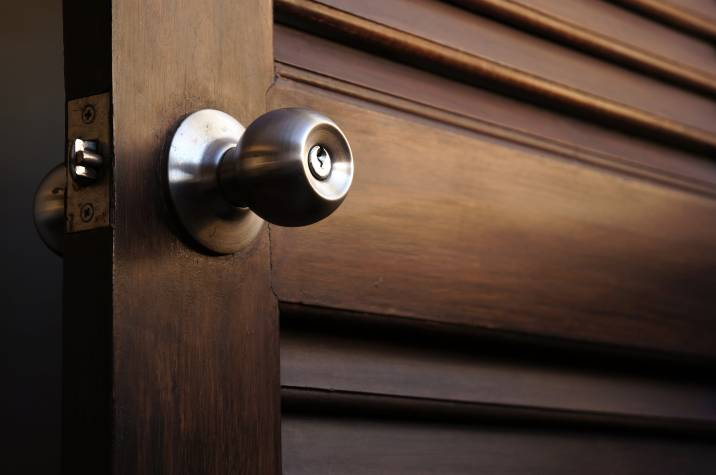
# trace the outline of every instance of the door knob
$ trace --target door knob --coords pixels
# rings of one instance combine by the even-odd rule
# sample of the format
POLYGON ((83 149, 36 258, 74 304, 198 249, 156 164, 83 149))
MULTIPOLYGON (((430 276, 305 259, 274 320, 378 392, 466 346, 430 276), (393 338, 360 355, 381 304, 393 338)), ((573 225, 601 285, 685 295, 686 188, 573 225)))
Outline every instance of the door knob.
POLYGON ((65 227, 65 201, 66 173, 64 164, 59 164, 50 170, 40 183, 35 193, 33 207, 33 215, 35 226, 40 237, 47 247, 57 254, 62 256, 65 227))
POLYGON ((235 119, 222 111, 206 109, 192 113, 182 121, 172 137, 167 157, 167 180, 169 195, 180 222, 192 238, 208 250, 222 254, 236 252, 250 243, 260 230, 264 220, 282 226, 305 226, 326 218, 342 203, 352 183, 354 167, 350 146, 341 129, 330 119, 314 111, 300 108, 276 109, 263 115, 245 128, 235 119))
MULTIPOLYGON (((97 142, 92 140, 85 140, 77 138, 70 142, 67 164, 61 163, 51 169, 40 182, 34 196, 33 217, 36 229, 42 240, 50 250, 61 256, 63 252, 66 221, 67 181, 67 168, 73 182, 80 187, 84 187, 93 183, 101 176, 101 169, 104 159, 97 151, 97 142)), ((77 216, 86 223, 91 221, 92 216, 86 216, 88 210, 93 213, 94 209, 91 203, 85 203, 77 216)))

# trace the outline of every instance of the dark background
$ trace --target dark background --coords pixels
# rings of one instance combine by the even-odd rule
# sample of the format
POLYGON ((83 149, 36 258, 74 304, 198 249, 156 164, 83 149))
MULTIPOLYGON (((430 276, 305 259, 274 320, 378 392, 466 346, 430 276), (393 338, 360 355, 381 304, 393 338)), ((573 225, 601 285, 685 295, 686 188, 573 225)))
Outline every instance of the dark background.
POLYGON ((62 260, 47 249, 36 234, 32 219, 33 196, 35 188, 45 173, 64 158, 64 96, 61 0, 27 0, 22 2, 0 1, 0 135, 2 172, 0 176, 2 239, 0 250, 2 301, 0 323, 0 437, 3 441, 0 459, 0 473, 11 475, 59 473, 60 461, 61 328, 62 260))

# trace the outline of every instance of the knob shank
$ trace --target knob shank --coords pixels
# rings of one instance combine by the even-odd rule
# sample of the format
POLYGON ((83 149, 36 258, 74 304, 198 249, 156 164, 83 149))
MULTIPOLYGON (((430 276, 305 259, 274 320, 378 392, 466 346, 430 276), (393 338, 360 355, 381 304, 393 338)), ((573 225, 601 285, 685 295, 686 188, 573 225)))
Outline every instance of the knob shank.
POLYGON ((344 200, 352 182, 353 170, 352 154, 347 139, 337 125, 330 119, 314 111, 296 108, 274 110, 261 116, 246 129, 237 147, 227 152, 224 156, 219 174, 221 185, 227 199, 235 205, 247 207, 267 221, 282 226, 302 226, 312 224, 330 215, 344 200), (309 162, 310 150, 319 144, 330 153, 331 169, 325 178, 318 177, 312 172, 309 162))

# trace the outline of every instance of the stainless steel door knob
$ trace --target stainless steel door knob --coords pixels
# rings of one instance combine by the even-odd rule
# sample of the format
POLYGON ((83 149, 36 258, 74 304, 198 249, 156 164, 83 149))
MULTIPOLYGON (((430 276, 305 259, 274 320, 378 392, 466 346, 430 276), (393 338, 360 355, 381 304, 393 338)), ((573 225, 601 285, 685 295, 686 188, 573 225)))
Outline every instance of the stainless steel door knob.
POLYGON ((58 164, 41 181, 35 193, 33 208, 33 215, 35 226, 40 237, 47 247, 57 254, 62 255, 63 251, 65 224, 65 209, 66 175, 64 164, 58 164))
POLYGON ((345 198, 353 179, 354 165, 350 146, 344 134, 332 120, 314 111, 300 108, 277 109, 262 115, 246 128, 229 115, 218 110, 206 109, 195 112, 183 120, 172 137, 167 160, 167 180, 170 197, 180 221, 186 230, 200 245, 216 253, 234 253, 250 243, 260 230, 264 220, 282 226, 305 226, 325 218, 338 208, 345 198))

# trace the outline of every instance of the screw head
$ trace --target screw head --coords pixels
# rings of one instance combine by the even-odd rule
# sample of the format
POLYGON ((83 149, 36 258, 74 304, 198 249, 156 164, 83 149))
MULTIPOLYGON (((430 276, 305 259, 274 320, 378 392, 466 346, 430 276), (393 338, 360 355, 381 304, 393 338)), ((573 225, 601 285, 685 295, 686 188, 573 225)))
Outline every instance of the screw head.
POLYGON ((84 106, 84 107, 81 115, 83 123, 88 124, 92 123, 95 119, 96 113, 94 106, 90 104, 88 104, 84 106))
POLYGON ((80 212, 80 216, 82 221, 86 223, 91 221, 94 215, 94 208, 92 204, 90 203, 86 203, 82 205, 80 212))
POLYGON ((309 168, 314 177, 320 180, 326 180, 330 175, 332 168, 332 164, 330 155, 327 149, 319 144, 314 146, 310 149, 308 158, 309 168))

